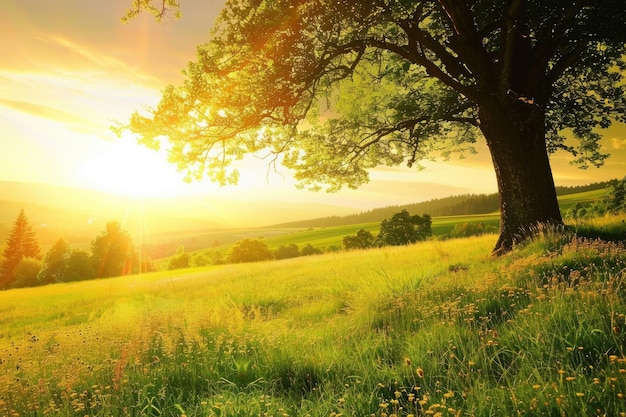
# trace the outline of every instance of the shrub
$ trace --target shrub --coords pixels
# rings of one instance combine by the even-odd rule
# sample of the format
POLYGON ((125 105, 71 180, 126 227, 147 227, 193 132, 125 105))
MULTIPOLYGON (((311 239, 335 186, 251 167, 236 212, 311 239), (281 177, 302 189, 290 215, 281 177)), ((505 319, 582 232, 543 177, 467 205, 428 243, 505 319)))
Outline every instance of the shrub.
POLYGON ((299 247, 295 244, 291 243, 286 246, 282 245, 277 248, 274 252, 274 258, 278 260, 283 259, 294 258, 300 256, 299 247))
POLYGON ((612 214, 616 214, 622 212, 626 210, 626 177, 621 180, 615 180, 611 181, 607 187, 607 195, 603 198, 602 203, 608 212, 612 214))
POLYGON ((245 239, 237 242, 231 249, 227 257, 227 262, 232 263, 255 262, 273 259, 273 255, 266 244, 260 240, 245 239))
POLYGON ((209 265, 212 263, 209 255, 205 253, 201 254, 198 254, 192 257, 192 261, 191 262, 193 267, 200 267, 209 265))
POLYGON ((351 235, 343 237, 343 245, 345 249, 365 249, 374 246, 375 238, 372 233, 361 228, 355 235, 351 235))
POLYGON ((486 225, 482 222, 478 223, 473 223, 468 222, 460 224, 456 224, 450 233, 450 237, 459 238, 482 235, 488 233, 496 233, 496 227, 486 225))
POLYGON ((186 254, 183 246, 179 246, 176 253, 173 257, 169 259, 168 264, 168 270, 181 269, 190 267, 191 261, 191 257, 187 252, 186 254))
POLYGON ((322 250, 319 249, 314 247, 309 243, 307 243, 307 245, 302 248, 301 253, 302 256, 308 256, 313 255, 322 254, 322 250))
POLYGON ((43 263, 39 260, 34 258, 22 258, 16 266, 14 270, 14 276, 15 280, 13 283, 13 287, 17 288, 37 286, 43 283, 37 279, 43 263))

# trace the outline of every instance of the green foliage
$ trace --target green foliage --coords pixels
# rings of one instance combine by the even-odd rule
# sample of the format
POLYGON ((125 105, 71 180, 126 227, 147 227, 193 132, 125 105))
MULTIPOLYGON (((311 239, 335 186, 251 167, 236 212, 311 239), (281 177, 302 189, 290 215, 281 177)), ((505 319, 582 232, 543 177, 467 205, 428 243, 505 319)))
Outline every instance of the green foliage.
POLYGON ((17 288, 37 286, 44 283, 37 278, 42 268, 42 263, 40 259, 24 257, 18 263, 13 272, 14 280, 12 287, 17 288))
MULTIPOLYGON (((281 247, 292 250, 291 254, 295 256, 297 244, 306 245, 305 254, 318 254, 323 251, 327 253, 341 250, 342 239, 349 233, 368 233, 373 234, 378 232, 380 224, 374 222, 365 224, 353 224, 345 226, 303 230, 299 231, 271 228, 261 232, 273 235, 264 240, 277 259, 276 250, 281 247)), ((89 253, 81 250, 69 250, 60 238, 46 255, 39 279, 43 283, 62 281, 69 282, 95 278, 95 274, 89 253), (49 270, 48 264, 56 266, 49 270)), ((580 207, 593 207, 593 215, 598 215, 598 207, 604 207, 600 200, 606 191, 597 187, 607 187, 608 182, 579 187, 567 187, 560 190, 563 195, 559 198, 562 208, 572 211, 580 207)), ((452 233, 454 228, 463 223, 483 223, 486 230, 495 230, 500 222, 496 213, 482 216, 458 216, 434 218, 431 230, 435 236, 444 237, 452 233)), ((219 250, 194 253, 191 260, 191 266, 197 267, 211 265, 221 265, 227 261, 224 257, 229 245, 223 245, 219 250)), ((593 230, 602 230, 601 236, 589 232, 585 223, 589 218, 579 218, 576 225, 577 231, 581 236, 594 236, 612 240, 624 239, 624 231, 619 228, 600 226, 593 230)), ((237 236, 245 235, 256 236, 262 231, 256 229, 247 231, 220 232, 220 238, 234 242, 237 236)), ((142 272, 149 272, 155 270, 149 260, 142 259, 142 272)), ((443 199, 454 206, 465 205, 464 200, 443 199)), ((370 211, 378 216, 394 207, 370 211)), ((358 217, 348 216, 341 221, 349 222, 358 217)), ((207 242, 220 245, 212 236, 207 242)), ((603 210, 600 214, 605 215, 603 210)))
MULTIPOLYGON (((425 155, 471 150, 479 107, 484 109, 479 90, 487 89, 513 104, 535 105, 546 116, 548 148, 570 150, 581 164, 600 164, 603 159, 593 127, 607 127, 613 119, 623 120, 623 55, 625 35, 621 29, 625 11, 620 0, 611 0, 584 7, 574 2, 535 1, 519 8, 480 2, 459 9, 436 3, 394 1, 380 5, 331 1, 321 6, 283 2, 261 2, 245 1, 226 5, 210 41, 198 48, 197 61, 188 65, 184 86, 165 88, 161 102, 150 117, 134 114, 128 127, 141 135, 144 145, 160 147, 159 136, 166 136, 172 144, 172 158, 194 178, 206 173, 217 182, 237 181, 238 174, 226 167, 247 152, 285 153, 284 164, 298 169, 298 178, 307 184, 329 183, 332 189, 344 184, 354 187, 368 179, 367 169, 380 164, 415 163, 425 155), (542 66, 544 78, 531 81, 525 62, 530 60, 542 66), (566 146, 561 132, 569 126, 580 142, 578 147, 566 146), (319 108, 331 107, 340 116, 320 123, 319 108), (293 129, 308 116, 311 124, 309 129, 293 129), (457 26, 472 21, 467 31, 458 31, 457 26), (205 166, 202 160, 205 154, 211 155, 205 166), (515 32, 507 26, 517 22, 515 32), (558 20, 545 16, 567 16, 558 20), (564 36, 568 42, 556 42, 564 36), (409 15, 413 24, 407 27, 409 15)), ((144 0, 134 2, 128 18, 146 9, 159 19, 171 4, 156 5, 144 0)))
POLYGON ((67 269, 65 273, 65 281, 69 282, 87 280, 92 279, 96 277, 96 271, 93 266, 92 259, 89 253, 85 251, 77 249, 73 249, 70 253, 67 263, 67 269))
POLYGON ((577 202, 573 204, 567 209, 566 216, 576 221, 609 214, 618 214, 626 211, 626 178, 619 180, 614 179, 608 182, 605 189, 606 190, 600 199, 592 202, 577 202))
POLYGON ((480 235, 487 233, 494 233, 498 230, 494 227, 486 224, 482 222, 476 223, 465 222, 456 224, 453 229, 450 233, 450 237, 457 238, 461 238, 480 235))
MULTIPOLYGON (((165 87, 160 104, 149 114, 134 112, 127 126, 117 126, 138 134, 142 144, 157 149, 167 140, 171 160, 193 180, 206 176, 219 183, 237 183, 239 175, 232 163, 247 154, 262 154, 292 170, 300 185, 309 189, 335 191, 345 186, 355 188, 369 181, 371 168, 404 164, 419 167, 422 160, 472 152, 479 134, 486 139, 501 189, 500 204, 510 209, 502 211, 502 228, 494 253, 505 254, 540 222, 562 223, 547 155, 558 150, 569 152, 578 166, 600 166, 609 155, 602 152, 598 128, 607 128, 615 121, 625 121, 626 108, 625 9, 623 0, 607 0, 587 3, 561 0, 507 1, 426 2, 422 1, 354 2, 330 0, 319 3, 245 0, 226 3, 210 41, 198 47, 197 60, 186 67, 184 85, 165 87), (562 135, 564 131, 571 132, 574 142, 562 135)), ((135 10, 146 9, 161 17, 148 0, 133 4, 135 10)))
POLYGON ((615 214, 626 211, 626 177, 621 180, 615 180, 611 181, 607 187, 607 195, 603 198, 602 203, 608 212, 612 214, 615 214))
POLYGON ((227 256, 226 261, 229 263, 255 262, 273 259, 273 255, 266 244, 262 241, 257 239, 245 239, 235 243, 235 244, 230 250, 227 256))
POLYGON ((185 253, 185 249, 182 245, 177 248, 176 254, 168 260, 167 268, 168 270, 181 269, 190 267, 192 262, 192 258, 190 254, 185 253))
POLYGON ((294 258, 300 256, 300 251, 298 245, 294 244, 295 243, 291 243, 287 245, 280 245, 273 253, 274 258, 278 260, 283 259, 294 258))
POLYGON ((304 256, 318 255, 323 253, 322 250, 316 247, 309 243, 308 243, 302 248, 301 253, 301 255, 304 256))
POLYGON ((3 257, 0 266, 0 288, 5 288, 11 285, 16 278, 14 274, 16 268, 22 259, 27 258, 40 259, 40 248, 35 233, 26 216, 23 209, 21 210, 7 239, 5 247, 2 253, 3 257))
POLYGON ((63 239, 59 239, 48 252, 45 257, 43 262, 43 266, 39 275, 39 280, 44 283, 64 282, 71 252, 69 244, 63 239))
POLYGON ((344 249, 364 249, 368 248, 373 247, 375 242, 375 238, 372 233, 361 228, 357 232, 355 235, 345 236, 342 241, 344 249))
POLYGON ((583 219, 587 217, 591 212, 591 205, 589 204, 575 203, 574 205, 570 206, 566 213, 566 217, 575 220, 583 219))
POLYGON ((173 13, 175 18, 180 18, 182 14, 179 8, 181 4, 176 0, 162 0, 156 1, 156 6, 154 0, 132 0, 131 8, 126 13, 124 17, 121 18, 122 22, 127 23, 134 18, 140 13, 145 11, 153 15, 156 20, 161 21, 166 15, 169 12, 173 13))
POLYGON ((207 254, 195 254, 191 259, 191 265, 194 267, 201 267, 210 265, 215 263, 211 261, 211 257, 207 254))
POLYGON ((116 221, 111 221, 106 224, 106 229, 91 242, 92 262, 97 277, 111 277, 131 273, 133 262, 135 255, 133 250, 131 238, 127 231, 123 230, 120 223, 116 221))
POLYGON ((404 210, 395 214, 390 218, 382 221, 380 227, 380 231, 376 239, 376 243, 380 246, 389 245, 395 246, 411 244, 426 239, 432 235, 431 227, 432 223, 431 217, 426 213, 422 216, 416 215, 411 216, 408 211, 404 210))

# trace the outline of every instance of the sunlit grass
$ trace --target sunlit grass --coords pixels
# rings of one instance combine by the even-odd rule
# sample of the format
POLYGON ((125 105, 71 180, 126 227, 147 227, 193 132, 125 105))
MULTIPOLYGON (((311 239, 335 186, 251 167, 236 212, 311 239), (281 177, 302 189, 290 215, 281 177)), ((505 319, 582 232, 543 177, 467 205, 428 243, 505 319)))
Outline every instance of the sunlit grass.
POLYGON ((495 416, 596 415, 619 416, 626 412, 626 291, 626 250, 622 245, 578 238, 564 241, 546 234, 514 254, 499 258, 489 256, 496 236, 420 243, 414 246, 366 250, 262 263, 230 265, 2 292, 0 296, 0 415, 59 416, 371 416, 495 416))

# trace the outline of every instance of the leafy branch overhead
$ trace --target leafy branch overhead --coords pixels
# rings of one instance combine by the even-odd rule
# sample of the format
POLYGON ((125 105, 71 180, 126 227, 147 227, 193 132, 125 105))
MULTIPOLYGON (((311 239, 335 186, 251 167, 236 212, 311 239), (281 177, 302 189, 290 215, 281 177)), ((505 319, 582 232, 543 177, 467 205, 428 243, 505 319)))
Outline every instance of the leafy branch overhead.
MULTIPOLYGON (((299 179, 306 185, 330 184, 333 191, 342 185, 357 186, 369 179, 366 170, 378 165, 414 164, 428 155, 471 149, 479 121, 477 108, 486 84, 515 100, 546 109, 548 149, 564 149, 576 155, 576 163, 599 165, 607 156, 601 153, 594 127, 606 127, 626 111, 620 68, 624 37, 606 16, 621 15, 622 3, 609 0, 593 7, 582 2, 549 1, 509 2, 475 1, 464 4, 449 1, 394 2, 286 1, 267 2, 228 2, 210 42, 198 47, 197 61, 187 65, 185 85, 165 89, 162 102, 148 118, 135 113, 129 127, 143 136, 143 142, 156 147, 156 137, 165 136, 172 141, 171 159, 196 179, 206 173, 220 183, 236 181, 238 175, 224 171, 231 162, 246 153, 264 150, 276 158, 284 153, 284 164, 297 170, 299 179), (567 145, 561 131, 569 126, 580 141, 578 146, 567 145), (516 80, 519 65, 536 67, 536 74, 530 73, 516 80), (513 43, 527 43, 525 56, 514 55, 513 43), (542 78, 531 86, 528 77, 542 78), (603 42, 609 35, 619 42, 603 42)), ((161 19, 170 7, 172 13, 179 13, 177 2, 134 1, 132 11, 148 10, 161 19)))
MULTIPOLYGON (((625 81, 626 6, 623 0, 584 1, 558 0, 377 0, 369 2, 349 2, 338 0, 245 0, 227 1, 209 41, 197 48, 197 60, 186 67, 184 84, 165 88, 160 104, 147 115, 135 113, 125 127, 138 134, 143 144, 156 148, 166 139, 170 148, 170 159, 192 179, 206 176, 222 184, 237 182, 238 174, 232 163, 250 153, 265 156, 271 168, 279 163, 293 170, 302 187, 335 191, 344 186, 355 188, 369 180, 368 170, 383 165, 419 165, 420 160, 471 151, 476 140, 483 136, 491 153, 501 197, 505 240, 497 244, 508 250, 516 235, 526 235, 534 222, 561 223, 547 154, 561 149, 573 154, 573 162, 583 167, 600 166, 607 157, 600 146, 597 128, 605 128, 615 121, 625 122, 626 106, 625 81), (530 195, 528 202, 515 201, 514 195, 530 195), (566 139, 565 130, 572 132, 575 142, 566 139), (547 201, 543 209, 527 208, 547 201)), ((131 11, 149 10, 159 19, 168 11, 178 13, 176 2, 136 0, 131 11)))

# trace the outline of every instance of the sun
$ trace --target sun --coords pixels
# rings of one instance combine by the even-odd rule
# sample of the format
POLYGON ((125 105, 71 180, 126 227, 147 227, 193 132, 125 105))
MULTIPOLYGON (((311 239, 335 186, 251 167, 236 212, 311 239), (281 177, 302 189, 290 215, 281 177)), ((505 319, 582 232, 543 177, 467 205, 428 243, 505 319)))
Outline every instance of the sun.
POLYGON ((107 142, 99 153, 84 165, 81 174, 81 180, 87 187, 130 197, 145 198, 172 197, 183 193, 188 185, 183 179, 183 174, 177 171, 174 165, 168 162, 166 152, 150 150, 138 144, 131 135, 123 135, 119 140, 112 142, 107 142))

